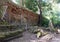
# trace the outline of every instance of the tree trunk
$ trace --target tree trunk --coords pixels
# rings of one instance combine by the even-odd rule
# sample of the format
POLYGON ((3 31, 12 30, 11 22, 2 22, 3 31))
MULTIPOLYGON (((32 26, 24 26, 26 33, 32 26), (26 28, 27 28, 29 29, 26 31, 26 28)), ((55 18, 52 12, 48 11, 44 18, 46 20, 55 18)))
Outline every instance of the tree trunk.
POLYGON ((38 6, 40 10, 39 21, 38 22, 38 26, 41 26, 42 22, 42 11, 41 4, 42 0, 37 1, 39 2, 38 6))
POLYGON ((54 29, 54 27, 52 21, 53 20, 49 20, 49 26, 50 30, 54 29))

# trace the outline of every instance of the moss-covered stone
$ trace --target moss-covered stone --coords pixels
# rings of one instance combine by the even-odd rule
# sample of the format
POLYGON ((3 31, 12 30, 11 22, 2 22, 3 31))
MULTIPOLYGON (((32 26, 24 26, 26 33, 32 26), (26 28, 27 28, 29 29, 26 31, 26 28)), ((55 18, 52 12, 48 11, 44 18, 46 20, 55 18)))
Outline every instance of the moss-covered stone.
POLYGON ((6 32, 3 34, 2 32, 0 35, 0 39, 4 39, 16 36, 20 34, 21 34, 20 36, 22 36, 22 34, 23 31, 15 30, 17 31, 6 32))
POLYGON ((36 36, 37 34, 37 38, 41 37, 42 36, 42 32, 37 32, 36 36))

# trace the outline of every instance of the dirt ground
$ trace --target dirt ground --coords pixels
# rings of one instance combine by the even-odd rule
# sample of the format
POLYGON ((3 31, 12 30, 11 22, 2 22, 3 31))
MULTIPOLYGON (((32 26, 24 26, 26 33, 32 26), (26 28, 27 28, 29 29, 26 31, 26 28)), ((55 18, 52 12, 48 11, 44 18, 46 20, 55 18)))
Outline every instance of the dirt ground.
POLYGON ((23 37, 14 39, 8 42, 60 42, 60 34, 54 34, 50 33, 46 35, 41 37, 38 39, 35 34, 30 33, 30 32, 27 31, 23 33, 23 37))

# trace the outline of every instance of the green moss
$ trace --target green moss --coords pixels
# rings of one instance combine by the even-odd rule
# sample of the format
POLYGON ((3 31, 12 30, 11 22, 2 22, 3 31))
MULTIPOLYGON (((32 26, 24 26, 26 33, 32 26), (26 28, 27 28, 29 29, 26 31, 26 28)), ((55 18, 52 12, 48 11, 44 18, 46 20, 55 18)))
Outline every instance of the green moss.
POLYGON ((41 37, 42 36, 42 32, 37 32, 37 38, 41 37))
POLYGON ((6 32, 3 34, 2 32, 0 35, 0 39, 4 39, 9 38, 15 36, 19 34, 21 34, 22 37, 22 31, 16 30, 17 31, 6 32))

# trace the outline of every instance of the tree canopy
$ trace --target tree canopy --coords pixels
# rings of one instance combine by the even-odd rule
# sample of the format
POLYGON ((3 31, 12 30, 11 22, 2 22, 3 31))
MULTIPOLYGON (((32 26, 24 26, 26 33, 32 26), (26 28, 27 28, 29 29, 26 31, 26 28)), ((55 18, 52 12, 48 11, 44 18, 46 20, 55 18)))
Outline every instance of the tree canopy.
MULTIPOLYGON (((43 17, 44 17, 49 20, 50 18, 52 20, 54 24, 57 24, 60 20, 59 21, 60 17, 60 9, 59 11, 60 7, 60 0, 40 0, 43 1, 39 3, 41 3, 42 13, 43 17), (57 9, 57 7, 58 7, 58 8, 57 9)), ((39 11, 38 2, 39 4, 38 0, 26 0, 25 7, 35 12, 38 11, 39 11)))
POLYGON ((37 4, 36 0, 26 0, 26 3, 25 1, 26 8, 27 8, 35 12, 38 11, 37 4))

